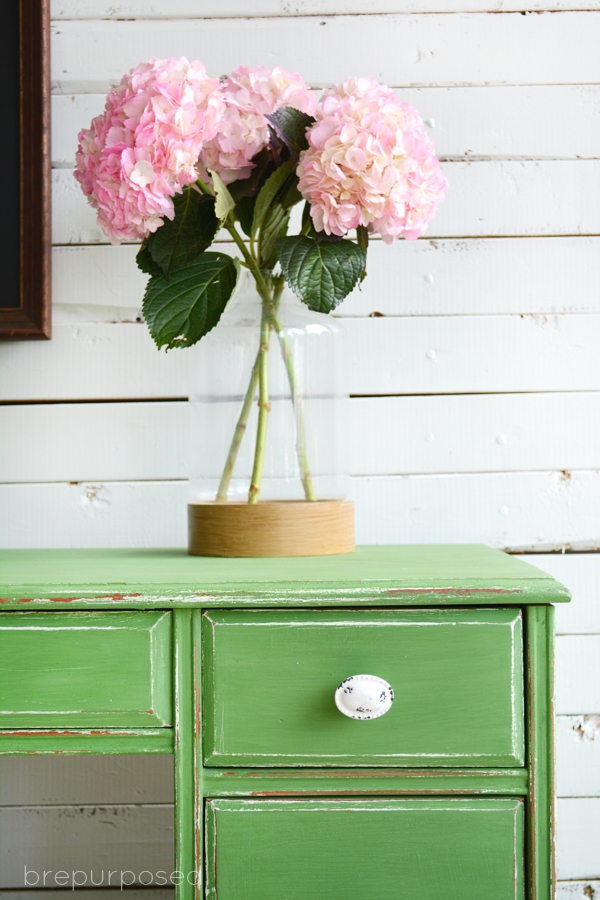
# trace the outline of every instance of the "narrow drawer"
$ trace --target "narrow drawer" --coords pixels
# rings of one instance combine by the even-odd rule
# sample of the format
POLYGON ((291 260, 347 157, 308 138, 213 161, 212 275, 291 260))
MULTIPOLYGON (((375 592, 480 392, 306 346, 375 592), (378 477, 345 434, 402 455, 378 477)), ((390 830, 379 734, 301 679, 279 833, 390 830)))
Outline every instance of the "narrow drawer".
POLYGON ((203 615, 204 691, 204 759, 208 766, 381 765, 408 766, 521 766, 524 759, 524 728, 521 613, 519 609, 368 611, 211 611, 203 615), (347 677, 367 673, 390 682, 396 698, 388 713, 368 721, 357 721, 339 713, 334 701, 335 688, 347 677))
POLYGON ((396 898, 431 900, 523 900, 524 813, 522 800, 448 799, 403 800, 214 800, 207 803, 207 896, 215 900, 390 900, 396 898))
POLYGON ((89 727, 143 727, 170 726, 172 722, 171 677, 171 617, 169 612, 106 612, 6 613, 0 617, 0 728, 89 727))

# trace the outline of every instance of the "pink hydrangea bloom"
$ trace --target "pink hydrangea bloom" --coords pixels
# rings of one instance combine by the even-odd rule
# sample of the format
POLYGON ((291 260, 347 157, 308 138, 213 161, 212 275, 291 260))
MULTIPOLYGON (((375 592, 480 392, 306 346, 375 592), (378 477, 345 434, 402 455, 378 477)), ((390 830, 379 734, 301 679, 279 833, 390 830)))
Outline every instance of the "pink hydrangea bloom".
POLYGON ((214 137, 224 106, 219 90, 219 80, 207 77, 204 66, 199 62, 171 58, 163 60, 153 59, 132 69, 108 95, 104 113, 93 120, 90 129, 80 131, 75 176, 92 206, 97 210, 99 223, 113 243, 143 238, 163 224, 163 217, 174 218, 173 195, 198 178, 195 166, 203 142, 214 137))
POLYGON ((322 95, 316 115, 317 121, 307 133, 309 149, 301 154, 298 171, 300 192, 309 203, 315 228, 328 234, 342 235, 359 225, 366 226, 370 234, 379 234, 386 243, 392 243, 400 236, 412 240, 422 235, 444 197, 448 185, 419 115, 412 106, 399 100, 391 89, 370 78, 352 78, 339 85, 334 85, 322 95))
POLYGON ((216 172, 226 184, 249 177, 253 167, 251 160, 258 152, 268 145, 269 139, 268 123, 265 116, 284 106, 290 106, 313 116, 316 110, 316 99, 299 74, 290 73, 279 67, 270 69, 260 66, 254 70, 241 65, 222 84, 222 95, 225 102, 225 110, 215 138, 203 146, 198 168, 204 178, 208 172, 216 172))

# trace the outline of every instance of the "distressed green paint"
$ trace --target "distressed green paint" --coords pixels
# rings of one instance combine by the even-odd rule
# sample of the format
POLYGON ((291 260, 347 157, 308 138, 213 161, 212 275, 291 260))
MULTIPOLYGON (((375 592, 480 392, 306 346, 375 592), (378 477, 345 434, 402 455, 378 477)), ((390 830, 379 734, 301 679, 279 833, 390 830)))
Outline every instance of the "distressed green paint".
POLYGON ((528 805, 527 838, 529 868, 530 900, 545 900, 554 896, 555 884, 555 821, 553 737, 554 715, 554 609, 550 606, 538 606, 526 610, 527 665, 528 669, 527 700, 529 712, 528 759, 531 785, 528 805))
POLYGON ((0 726, 4 728, 129 727, 173 725, 170 668, 171 644, 171 614, 167 612, 97 612, 55 613, 11 613, 0 617, 0 726))
POLYGON ((192 610, 175 610, 174 615, 174 632, 175 636, 174 655, 175 736, 175 868, 184 875, 183 879, 175 888, 176 900, 194 900, 194 881, 187 876, 195 870, 194 851, 194 725, 192 623, 192 610))
POLYGON ((214 800, 207 804, 207 825, 209 840, 207 899, 212 900, 387 900, 398 897, 425 900, 524 900, 523 869, 523 802, 515 799, 461 799, 370 800, 256 800, 214 800))
MULTIPOLYGON (((203 668, 202 647, 202 610, 194 610, 192 615, 193 645, 194 720, 193 724, 194 750, 194 820, 195 838, 194 855, 196 872, 204 873, 204 807, 205 785, 205 771, 203 767, 202 732, 203 711, 202 700, 202 672, 203 668)), ((196 884, 195 900, 203 900, 203 879, 199 878, 196 884)))
POLYGON ((111 730, 23 730, 0 730, 0 755, 37 755, 144 754, 173 753, 174 743, 173 728, 157 728, 122 731, 117 729, 111 730))
MULTIPOLYGON (((284 560, 214 560, 188 557, 183 550, 0 551, 0 684, 0 709, 23 716, 16 722, 1 716, 0 741, 0 754, 176 753, 176 866, 185 873, 202 868, 204 806, 207 802, 209 895, 214 900, 386 900, 400 896, 422 900, 520 900, 524 897, 522 857, 527 860, 527 900, 550 900, 554 884, 552 752, 552 609, 546 604, 568 600, 567 589, 529 564, 488 548, 477 546, 362 547, 350 556, 284 560), (479 720, 479 727, 496 744, 493 757, 431 759, 423 755, 370 768, 363 749, 370 732, 348 731, 347 765, 317 768, 319 757, 311 756, 311 766, 240 768, 242 757, 231 768, 202 768, 202 609, 236 607, 242 619, 253 607, 300 607, 262 615, 313 617, 324 623, 328 617, 431 617, 466 616, 482 625, 486 615, 513 618, 517 638, 516 606, 525 614, 526 703, 528 740, 526 766, 514 768, 521 750, 501 760, 498 743, 506 740, 506 726, 479 720), (329 804, 327 826, 306 826, 309 804, 329 804), (74 716, 58 725, 48 712, 74 716), (33 623, 34 628, 13 630, 15 622, 33 623), (178 701, 176 718, 171 711, 172 693, 178 701), (357 607, 355 612, 316 608, 357 607), (526 812, 527 836, 523 838, 523 806, 526 812), (394 612, 382 608, 420 607, 394 612), (364 873, 372 875, 365 890, 364 873), (91 628, 105 620, 107 628, 91 628)), ((466 705, 480 717, 477 690, 487 693, 488 705, 497 706, 509 682, 520 684, 520 654, 496 657, 495 643, 470 641, 459 655, 452 634, 422 654, 431 671, 428 703, 434 698, 433 681, 437 676, 441 701, 450 682, 460 686, 464 668, 474 676, 463 684, 463 699, 429 715, 395 684, 397 700, 388 716, 372 722, 353 722, 332 711, 346 727, 375 728, 404 707, 407 721, 425 741, 445 735, 472 740, 477 729, 467 718, 466 705), (479 677, 473 668, 478 653, 492 660, 490 672, 479 677)), ((306 645, 301 663, 329 673, 338 652, 334 644, 306 645)), ((346 643, 364 672, 372 651, 368 641, 346 643)), ((419 673, 422 660, 398 652, 392 663, 419 673)), ((212 637, 204 664, 208 696, 215 695, 211 677, 212 637)), ((269 654, 250 661, 264 683, 269 654)), ((230 679, 239 661, 232 646, 223 673, 230 679)), ((208 734, 215 733, 214 701, 206 709, 208 734)), ((194 887, 187 882, 178 888, 180 900, 192 900, 194 887)), ((518 715, 513 718, 515 747, 523 749, 518 715)), ((418 693, 427 678, 402 679, 418 693)), ((279 652, 280 675, 295 659, 279 652)), ((372 672, 387 677, 379 651, 372 672)), ((282 722, 269 723, 268 732, 275 739, 282 722)), ((328 698, 338 678, 329 675, 328 698)), ((240 714, 228 699, 226 713, 240 714)), ((195 900, 205 895, 199 884, 195 900)))
POLYGON ((400 795, 469 794, 523 796, 528 794, 529 779, 527 769, 482 770, 464 769, 437 770, 425 769, 393 769, 389 770, 360 768, 352 769, 204 769, 202 778, 204 794, 209 797, 226 797, 329 795, 400 795))
POLYGON ((508 608, 475 610, 329 611, 223 611, 203 614, 205 724, 204 728, 205 764, 213 766, 375 765, 396 766, 512 766, 524 764, 521 611, 508 608), (341 715, 334 703, 334 690, 345 677, 365 672, 389 681, 396 696, 391 711, 373 721, 357 721, 341 715))
POLYGON ((182 550, 22 550, 0 551, 0 609, 45 608, 145 608, 171 606, 333 606, 337 605, 384 606, 524 605, 566 601, 571 597, 566 588, 528 563, 481 545, 360 546, 354 554, 309 558, 269 559, 225 559, 190 557, 182 550))

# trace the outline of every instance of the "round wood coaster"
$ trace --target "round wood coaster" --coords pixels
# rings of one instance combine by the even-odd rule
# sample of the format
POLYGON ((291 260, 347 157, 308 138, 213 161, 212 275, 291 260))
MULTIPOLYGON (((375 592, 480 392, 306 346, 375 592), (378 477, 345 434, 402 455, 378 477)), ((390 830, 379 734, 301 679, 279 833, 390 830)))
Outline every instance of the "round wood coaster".
POLYGON ((354 529, 354 503, 345 501, 265 501, 253 505, 245 502, 207 503, 192 503, 188 505, 188 553, 192 555, 228 557, 273 557, 310 556, 351 553, 355 550, 354 529))

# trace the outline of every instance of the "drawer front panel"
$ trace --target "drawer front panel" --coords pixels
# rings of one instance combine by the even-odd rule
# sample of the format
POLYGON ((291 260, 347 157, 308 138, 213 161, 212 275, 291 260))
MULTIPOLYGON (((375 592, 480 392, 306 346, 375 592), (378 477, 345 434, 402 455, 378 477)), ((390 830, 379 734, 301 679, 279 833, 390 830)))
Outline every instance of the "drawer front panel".
POLYGON ((59 612, 55 613, 5 613, 0 621, 0 728, 112 727, 143 727, 170 726, 173 722, 171 692, 171 615, 167 612, 59 612))
POLYGON ((417 766, 521 766, 524 758, 522 644, 521 615, 518 609, 479 610, 333 611, 222 611, 203 614, 204 691, 204 764, 213 766, 374 765, 417 766), (396 696, 389 713, 369 721, 357 721, 339 713, 333 697, 337 685, 350 675, 368 673, 389 681, 396 696))
POLYGON ((207 896, 213 900, 388 900, 396 898, 431 900, 523 900, 523 802, 516 800, 449 799, 439 800, 383 800, 243 801, 212 800, 207 803, 207 896))

